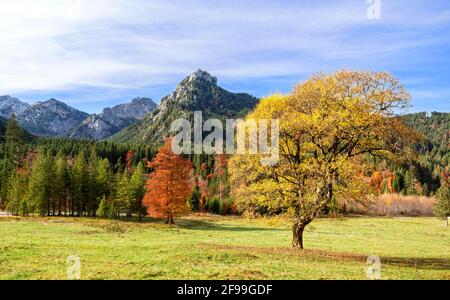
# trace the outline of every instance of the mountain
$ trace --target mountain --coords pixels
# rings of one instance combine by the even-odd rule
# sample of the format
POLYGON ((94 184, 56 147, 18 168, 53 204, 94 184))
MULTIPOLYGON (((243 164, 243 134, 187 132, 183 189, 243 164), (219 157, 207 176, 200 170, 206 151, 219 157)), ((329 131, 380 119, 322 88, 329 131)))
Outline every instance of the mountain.
POLYGON ((78 128, 70 134, 70 138, 83 139, 92 139, 96 140, 106 138, 116 133, 122 129, 130 125, 148 113, 154 111, 157 105, 149 98, 145 98, 137 97, 129 103, 122 104, 109 108, 103 109, 102 113, 98 115, 94 114, 87 117, 78 128))
POLYGON ((194 111, 202 111, 204 120, 211 118, 217 118, 223 120, 227 118, 237 118, 242 117, 258 103, 258 99, 248 94, 242 93, 232 93, 222 88, 217 85, 217 78, 212 76, 207 72, 199 69, 181 81, 177 86, 174 92, 162 98, 160 106, 153 112, 146 115, 143 119, 124 129, 109 139, 118 142, 151 143, 158 143, 162 141, 162 138, 168 134, 171 122, 181 117, 192 120, 194 111))
POLYGON ((422 112, 418 113, 409 114, 402 116, 403 119, 408 126, 414 128, 426 137, 428 141, 436 145, 449 145, 450 131, 450 113, 438 112, 432 112, 429 114, 422 112))
POLYGON ((6 96, 0 96, 0 116, 4 118, 8 118, 13 114, 17 116, 28 108, 30 107, 30 105, 26 103, 22 102, 17 98, 12 97, 8 95, 4 95, 6 96))
POLYGON ((59 137, 67 136, 87 118, 88 114, 75 109, 53 98, 43 102, 39 102, 34 104, 17 116, 17 119, 20 125, 26 130, 32 134, 40 136, 59 137))

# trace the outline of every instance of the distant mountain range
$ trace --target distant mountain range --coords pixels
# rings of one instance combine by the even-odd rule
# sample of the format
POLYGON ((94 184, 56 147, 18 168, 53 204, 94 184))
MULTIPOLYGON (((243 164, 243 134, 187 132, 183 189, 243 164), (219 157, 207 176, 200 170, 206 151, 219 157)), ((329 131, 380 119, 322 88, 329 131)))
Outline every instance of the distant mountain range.
POLYGON ((92 139, 97 140, 106 138, 116 133, 122 129, 130 125, 148 113, 154 111, 157 106, 150 98, 143 98, 139 97, 134 99, 129 103, 117 105, 111 108, 107 108, 103 109, 102 113, 98 115, 94 114, 87 117, 77 129, 73 131, 70 135, 71 138, 82 139, 92 139))
POLYGON ((255 107, 259 100, 251 95, 243 93, 232 93, 218 86, 217 79, 207 72, 199 69, 188 76, 179 83, 174 92, 162 98, 158 107, 150 98, 138 97, 127 103, 104 109, 100 114, 87 114, 53 98, 46 101, 30 105, 10 96, 0 96, 0 117, 9 118, 13 113, 21 126, 33 135, 48 137, 67 137, 75 139, 100 140, 106 138, 118 142, 153 143, 161 142, 163 137, 169 134, 170 125, 173 120, 182 117, 192 120, 193 111, 203 111, 203 119, 212 118, 224 119, 242 117, 249 111, 255 107))
POLYGON ((0 116, 4 118, 8 118, 13 114, 17 116, 18 115, 30 107, 31 106, 27 103, 22 102, 17 98, 12 97, 8 95, 4 96, 0 96, 0 116))
POLYGON ((14 114, 22 127, 30 133, 37 136, 52 137, 69 137, 79 139, 91 139, 96 140, 105 138, 110 136, 131 124, 156 108, 156 104, 150 98, 135 98, 131 102, 104 109, 101 114, 95 114, 89 115, 53 98, 43 102, 38 102, 32 105, 22 102, 18 99, 10 96, 0 96, 0 117, 7 118, 14 114))

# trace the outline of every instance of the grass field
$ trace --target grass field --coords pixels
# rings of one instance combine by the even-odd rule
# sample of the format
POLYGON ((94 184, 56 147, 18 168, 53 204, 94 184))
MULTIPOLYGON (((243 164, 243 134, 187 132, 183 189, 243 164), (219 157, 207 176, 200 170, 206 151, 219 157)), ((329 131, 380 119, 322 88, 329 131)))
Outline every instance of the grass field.
POLYGON ((290 224, 282 219, 266 219, 250 220, 239 217, 191 216, 178 221, 176 226, 168 226, 155 220, 142 223, 78 218, 22 218, 0 217, 0 279, 66 279, 66 260, 69 255, 78 255, 81 260, 81 279, 366 279, 366 260, 368 255, 378 255, 381 259, 381 279, 450 279, 450 229, 445 228, 444 223, 433 218, 377 218, 357 217, 337 219, 322 219, 314 221, 305 234, 305 251, 294 250, 289 247, 291 237, 290 224))

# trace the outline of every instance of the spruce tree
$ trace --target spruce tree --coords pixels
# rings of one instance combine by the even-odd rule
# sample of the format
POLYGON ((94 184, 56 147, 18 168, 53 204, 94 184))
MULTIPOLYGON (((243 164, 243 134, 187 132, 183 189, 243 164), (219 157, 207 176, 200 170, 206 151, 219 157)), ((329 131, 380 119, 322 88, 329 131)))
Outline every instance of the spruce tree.
POLYGON ((108 199, 111 197, 111 193, 112 177, 109 160, 106 158, 98 161, 97 166, 97 170, 96 179, 98 191, 98 196, 101 200, 103 198, 108 199))
POLYGON ((12 162, 15 167, 19 165, 21 159, 26 151, 25 146, 26 138, 24 130, 20 126, 17 121, 14 114, 8 120, 6 127, 5 134, 6 152, 7 158, 12 162))
POLYGON ((26 182, 24 177, 21 173, 17 172, 13 172, 9 178, 7 194, 7 203, 6 207, 7 211, 14 215, 26 215, 27 211, 22 205, 24 193, 26 189, 26 182))
POLYGON ((116 178, 116 186, 114 202, 114 208, 116 217, 119 219, 121 214, 126 213, 129 217, 131 209, 131 204, 133 200, 133 194, 130 188, 130 179, 127 171, 125 170, 121 173, 117 173, 116 178))
POLYGON ((62 215, 63 209, 65 216, 67 213, 67 201, 69 192, 70 184, 70 180, 69 171, 66 159, 61 152, 56 156, 55 167, 55 200, 57 207, 58 215, 62 215))
POLYGON ((449 183, 444 183, 439 189, 436 194, 436 198, 437 200, 435 205, 434 206, 434 212, 437 217, 443 220, 446 220, 447 228, 448 226, 448 219, 450 216, 450 188, 448 184, 449 183))
POLYGON ((131 213, 135 213, 138 215, 138 219, 141 220, 142 218, 142 214, 146 214, 146 208, 142 205, 143 198, 145 194, 146 176, 145 177, 144 167, 142 162, 140 162, 135 169, 130 179, 130 187, 132 195, 131 200, 132 202, 130 206, 131 208, 131 213))
POLYGON ((40 150, 37 155, 32 167, 26 198, 28 210, 31 213, 38 213, 42 216, 49 215, 52 202, 53 184, 54 172, 53 174, 52 163, 50 159, 44 151, 40 150))
POLYGON ((71 178, 72 184, 72 200, 73 204, 72 213, 76 212, 78 216, 83 215, 86 210, 86 203, 88 184, 88 175, 86 163, 83 153, 80 153, 75 159, 74 165, 72 169, 72 174, 71 178))
POLYGON ((95 146, 91 150, 90 156, 88 161, 87 172, 87 189, 86 208, 87 214, 95 216, 96 212, 98 208, 99 188, 97 180, 98 171, 98 167, 99 161, 97 156, 95 146))

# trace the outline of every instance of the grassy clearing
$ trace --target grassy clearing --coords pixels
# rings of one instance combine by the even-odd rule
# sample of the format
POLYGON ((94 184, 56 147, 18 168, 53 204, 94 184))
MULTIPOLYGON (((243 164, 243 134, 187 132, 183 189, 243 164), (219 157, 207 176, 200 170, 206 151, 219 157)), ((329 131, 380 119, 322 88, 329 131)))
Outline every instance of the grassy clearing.
POLYGON ((292 250, 289 246, 291 237, 290 224, 282 219, 267 219, 251 220, 238 217, 191 216, 178 221, 177 226, 168 226, 155 220, 140 223, 79 218, 18 218, 6 217, 0 218, 0 279, 65 279, 67 266, 65 262, 69 254, 81 257, 83 279, 365 279, 366 258, 370 255, 380 255, 382 263, 382 279, 450 279, 450 230, 444 227, 444 223, 433 218, 378 218, 358 217, 338 219, 321 219, 313 222, 305 236, 305 251, 292 250))

